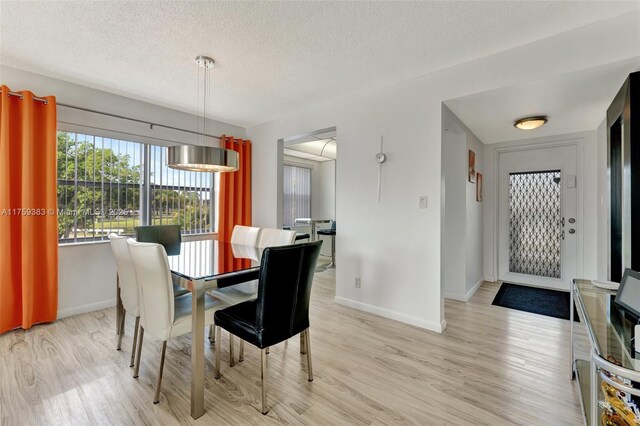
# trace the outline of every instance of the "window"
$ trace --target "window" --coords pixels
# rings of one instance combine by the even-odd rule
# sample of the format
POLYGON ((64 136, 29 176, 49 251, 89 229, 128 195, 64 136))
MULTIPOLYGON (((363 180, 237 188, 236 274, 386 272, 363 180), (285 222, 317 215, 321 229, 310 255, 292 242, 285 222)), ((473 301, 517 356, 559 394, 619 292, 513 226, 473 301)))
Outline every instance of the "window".
POLYGON ((285 165, 284 168, 284 226, 295 226, 295 218, 307 218, 311 216, 311 169, 285 165))
POLYGON ((212 221, 214 204, 212 199, 214 178, 212 174, 169 169, 166 165, 167 148, 71 132, 58 132, 57 172, 58 176, 58 234, 60 243, 104 240, 111 232, 123 235, 133 235, 135 226, 149 224, 180 224, 184 234, 213 232, 212 221), (146 154, 150 159, 145 163, 146 154))
POLYGON ((154 146, 150 148, 150 198, 151 224, 155 225, 170 224, 180 224, 183 234, 193 234, 213 232, 211 217, 214 203, 212 203, 213 173, 191 172, 171 169, 167 165, 167 148, 163 147, 154 146))

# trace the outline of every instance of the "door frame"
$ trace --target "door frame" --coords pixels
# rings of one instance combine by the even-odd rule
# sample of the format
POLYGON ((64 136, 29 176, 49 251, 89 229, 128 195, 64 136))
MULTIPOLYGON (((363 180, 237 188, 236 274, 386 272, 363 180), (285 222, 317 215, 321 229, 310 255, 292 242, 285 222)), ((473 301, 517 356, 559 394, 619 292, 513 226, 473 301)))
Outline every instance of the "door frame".
POLYGON ((584 268, 583 262, 584 258, 583 255, 584 249, 583 245, 584 221, 584 169, 583 165, 584 159, 583 150, 584 138, 580 137, 575 137, 547 141, 543 142, 531 142, 497 148, 494 151, 492 191, 494 195, 493 200, 493 233, 492 237, 493 241, 493 275, 497 281, 499 278, 499 213, 500 207, 499 180, 500 160, 501 154, 523 151, 528 151, 573 146, 576 148, 576 182, 577 190, 576 194, 577 198, 576 203, 576 220, 580 227, 577 232, 576 245, 576 270, 577 278, 582 277, 584 268))

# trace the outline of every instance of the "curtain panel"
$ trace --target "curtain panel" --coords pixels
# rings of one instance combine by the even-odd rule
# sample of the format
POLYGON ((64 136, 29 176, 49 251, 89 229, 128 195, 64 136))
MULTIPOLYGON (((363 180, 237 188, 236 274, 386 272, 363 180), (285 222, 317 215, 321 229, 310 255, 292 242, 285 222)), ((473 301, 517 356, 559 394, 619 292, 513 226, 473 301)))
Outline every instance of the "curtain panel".
MULTIPOLYGON (((218 240, 226 242, 230 241, 234 225, 252 226, 252 203, 251 184, 252 148, 250 140, 236 139, 230 136, 222 135, 220 144, 221 148, 233 150, 239 152, 239 171, 233 172, 221 173, 220 178, 219 198, 218 240)), ((235 262, 251 262, 246 259, 235 259, 230 255, 220 256, 219 264, 220 270, 227 270, 235 262)))
POLYGON ((56 111, 55 96, 46 97, 46 103, 32 99, 34 95, 27 91, 20 92, 21 97, 9 95, 9 88, 2 85, 0 99, 0 333, 16 328, 27 329, 37 323, 54 321, 57 317, 58 297, 58 253, 56 111))

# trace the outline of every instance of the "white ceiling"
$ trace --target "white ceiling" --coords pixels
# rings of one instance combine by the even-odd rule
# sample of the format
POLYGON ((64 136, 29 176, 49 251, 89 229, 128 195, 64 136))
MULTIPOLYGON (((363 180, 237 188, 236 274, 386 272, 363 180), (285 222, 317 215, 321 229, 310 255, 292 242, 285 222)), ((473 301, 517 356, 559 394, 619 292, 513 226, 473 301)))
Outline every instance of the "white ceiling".
POLYGON ((444 102, 460 120, 484 143, 492 143, 556 135, 596 129, 604 119, 606 110, 629 73, 640 70, 640 56, 631 59, 561 75, 552 76, 546 79, 449 100, 444 102), (536 115, 547 115, 549 122, 536 130, 525 131, 514 128, 513 124, 516 119, 536 115))
POLYGON ((524 2, 159 2, 6 2, 0 2, 0 63, 188 112, 196 111, 197 69, 193 62, 196 55, 205 54, 215 58, 213 115, 217 119, 244 126, 265 122, 339 97, 408 79, 638 9, 639 2, 528 1, 524 2))

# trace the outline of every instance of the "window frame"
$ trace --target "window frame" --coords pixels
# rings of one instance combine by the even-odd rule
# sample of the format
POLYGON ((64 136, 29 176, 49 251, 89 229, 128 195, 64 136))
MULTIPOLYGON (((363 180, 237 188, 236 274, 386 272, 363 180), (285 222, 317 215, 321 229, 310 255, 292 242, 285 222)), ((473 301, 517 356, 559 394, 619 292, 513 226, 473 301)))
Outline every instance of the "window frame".
MULTIPOLYGON (((139 184, 129 183, 124 183, 125 187, 132 186, 139 189, 139 208, 137 217, 141 226, 153 224, 151 204, 152 200, 151 196, 154 189, 172 189, 177 190, 192 189, 199 193, 203 191, 205 187, 201 185, 162 185, 162 178, 160 184, 154 184, 151 180, 152 165, 151 154, 152 149, 156 147, 166 150, 169 144, 153 143, 147 138, 138 138, 134 135, 115 131, 113 132, 107 130, 58 122, 56 133, 69 133, 76 141, 79 135, 88 138, 92 138, 95 145, 95 138, 108 139, 137 144, 140 149, 140 162, 135 165, 140 167, 140 180, 139 184)), ((218 179, 215 173, 211 173, 209 192, 209 213, 210 217, 207 229, 201 229, 201 232, 185 232, 181 229, 182 236, 192 238, 211 236, 217 233, 216 226, 218 219, 218 189, 216 183, 218 179)), ((97 238, 94 231, 94 237, 75 237, 64 239, 58 237, 58 245, 63 246, 108 243, 108 238, 104 234, 97 238)), ((77 161, 74 167, 75 175, 73 179, 65 178, 59 178, 56 171, 56 185, 60 185, 61 180, 77 187, 78 178, 77 161)), ((99 187, 104 186, 104 182, 100 183, 93 181, 90 186, 83 182, 83 186, 99 187)), ((160 156, 160 162, 165 158, 166 154, 160 156)), ((73 228, 78 228, 76 223, 73 228)), ((76 210, 76 206, 70 206, 76 210)))

